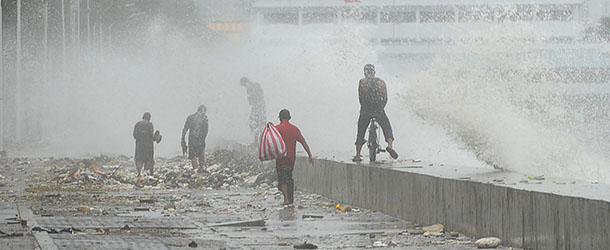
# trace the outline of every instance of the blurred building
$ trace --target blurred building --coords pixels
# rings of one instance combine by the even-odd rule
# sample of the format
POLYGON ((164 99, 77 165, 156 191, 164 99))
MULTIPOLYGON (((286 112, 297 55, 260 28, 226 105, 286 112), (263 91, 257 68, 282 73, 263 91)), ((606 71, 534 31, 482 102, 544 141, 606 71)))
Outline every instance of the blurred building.
POLYGON ((588 20, 588 0, 491 0, 487 1, 463 0, 440 0, 436 1, 420 0, 362 0, 358 1, 342 0, 253 0, 251 9, 253 20, 261 32, 272 33, 291 26, 299 26, 304 29, 313 28, 331 28, 347 23, 366 31, 361 33, 372 41, 384 44, 402 44, 446 42, 457 39, 478 39, 478 35, 484 34, 487 30, 500 27, 507 30, 520 30, 527 22, 530 31, 538 38, 559 41, 571 41, 578 40, 582 32, 582 24, 588 20), (470 36, 464 34, 465 29, 469 31, 470 36))
POLYGON ((215 33, 228 33, 245 31, 248 25, 250 17, 250 0, 224 0, 220 1, 216 0, 200 0, 195 1, 198 14, 200 18, 207 27, 208 31, 215 33))

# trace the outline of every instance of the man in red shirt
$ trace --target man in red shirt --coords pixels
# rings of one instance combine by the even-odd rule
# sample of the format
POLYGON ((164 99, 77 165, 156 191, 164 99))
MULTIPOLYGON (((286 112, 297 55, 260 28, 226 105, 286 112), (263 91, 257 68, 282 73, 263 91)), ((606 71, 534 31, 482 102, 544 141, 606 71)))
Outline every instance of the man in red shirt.
POLYGON ((279 113, 280 124, 276 125, 275 127, 281 135, 286 145, 287 155, 284 157, 276 159, 276 168, 278 176, 278 189, 282 192, 284 199, 283 205, 291 205, 294 201, 294 181, 292 177, 296 156, 296 142, 299 141, 307 153, 309 158, 309 162, 313 164, 312 154, 309 147, 297 126, 292 125, 289 121, 291 119, 290 112, 283 108, 279 113))

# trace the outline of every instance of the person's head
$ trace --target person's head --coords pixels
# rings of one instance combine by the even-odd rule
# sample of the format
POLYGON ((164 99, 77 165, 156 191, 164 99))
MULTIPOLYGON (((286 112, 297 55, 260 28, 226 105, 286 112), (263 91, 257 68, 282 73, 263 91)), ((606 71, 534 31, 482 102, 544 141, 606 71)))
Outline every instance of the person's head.
POLYGON ((248 84, 249 80, 247 77, 242 77, 240 80, 240 84, 241 86, 245 86, 246 84, 247 82, 248 84))
POLYGON ((198 114, 199 113, 205 114, 207 110, 206 106, 202 104, 202 105, 199 106, 197 110, 198 114))
POLYGON ((151 117, 151 114, 149 112, 145 112, 143 115, 143 118, 141 119, 145 120, 150 121, 151 117))
POLYGON ((290 112, 286 109, 282 109, 279 113, 279 117, 280 121, 286 120, 290 120, 291 119, 290 112))
POLYGON ((375 77, 375 66, 372 64, 366 64, 364 67, 364 74, 366 78, 370 78, 375 77))

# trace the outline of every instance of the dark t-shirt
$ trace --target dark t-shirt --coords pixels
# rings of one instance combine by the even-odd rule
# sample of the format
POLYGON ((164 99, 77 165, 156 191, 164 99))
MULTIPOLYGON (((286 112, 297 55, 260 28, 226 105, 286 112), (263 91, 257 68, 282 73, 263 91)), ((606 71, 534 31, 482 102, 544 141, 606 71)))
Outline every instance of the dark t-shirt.
POLYGON ((144 120, 140 120, 142 121, 137 122, 134 127, 133 136, 136 141, 136 145, 135 158, 138 161, 149 161, 153 160, 154 154, 154 144, 153 146, 154 138, 154 129, 153 125, 150 121, 144 120))
POLYGON ((384 81, 378 78, 374 77, 372 78, 365 78, 360 80, 359 85, 359 99, 361 106, 361 112, 376 112, 383 111, 387 102, 387 89, 384 81))
POLYGON ((188 129, 189 133, 189 145, 206 143, 204 142, 207 136, 208 130, 208 119, 206 115, 201 113, 196 112, 196 113, 189 115, 185 123, 184 128, 188 129))

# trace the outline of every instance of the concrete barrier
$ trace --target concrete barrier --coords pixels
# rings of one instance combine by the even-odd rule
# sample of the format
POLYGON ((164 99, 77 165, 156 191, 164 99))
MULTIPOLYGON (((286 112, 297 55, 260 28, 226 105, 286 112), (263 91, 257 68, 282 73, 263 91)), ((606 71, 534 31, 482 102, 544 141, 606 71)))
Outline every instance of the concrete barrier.
POLYGON ((312 167, 305 158, 298 158, 296 165, 294 175, 297 188, 329 197, 338 201, 356 206, 383 212, 389 215, 424 225, 439 223, 444 224, 447 231, 457 231, 475 237, 497 236, 503 240, 503 245, 532 249, 549 250, 567 249, 580 250, 610 250, 610 186, 606 185, 557 179, 529 178, 521 174, 501 172, 490 169, 461 168, 444 166, 429 166, 425 163, 415 166, 404 163, 389 165, 377 165, 342 163, 328 160, 316 159, 312 167))

